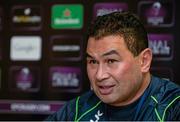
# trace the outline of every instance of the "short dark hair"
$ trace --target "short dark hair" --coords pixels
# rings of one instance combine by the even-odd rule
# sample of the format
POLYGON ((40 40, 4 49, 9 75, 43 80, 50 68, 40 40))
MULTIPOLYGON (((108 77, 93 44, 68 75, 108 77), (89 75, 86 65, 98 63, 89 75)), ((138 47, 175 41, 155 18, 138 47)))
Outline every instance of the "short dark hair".
POLYGON ((148 47, 148 42, 147 33, 143 25, 140 20, 135 14, 128 12, 115 12, 101 16, 98 16, 91 24, 89 27, 88 31, 87 38, 92 37, 96 39, 111 35, 119 35, 123 37, 127 46, 127 47, 132 53, 135 56, 139 55, 144 49, 148 47))

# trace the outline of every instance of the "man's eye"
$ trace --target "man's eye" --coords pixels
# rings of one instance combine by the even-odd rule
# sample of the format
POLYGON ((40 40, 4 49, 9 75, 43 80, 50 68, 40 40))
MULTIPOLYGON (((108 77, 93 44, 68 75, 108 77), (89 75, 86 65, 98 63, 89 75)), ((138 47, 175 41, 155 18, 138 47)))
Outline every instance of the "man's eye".
POLYGON ((91 64, 96 64, 98 62, 95 60, 89 60, 88 63, 91 64))
POLYGON ((113 59, 108 59, 107 62, 109 64, 115 63, 117 61, 113 59))

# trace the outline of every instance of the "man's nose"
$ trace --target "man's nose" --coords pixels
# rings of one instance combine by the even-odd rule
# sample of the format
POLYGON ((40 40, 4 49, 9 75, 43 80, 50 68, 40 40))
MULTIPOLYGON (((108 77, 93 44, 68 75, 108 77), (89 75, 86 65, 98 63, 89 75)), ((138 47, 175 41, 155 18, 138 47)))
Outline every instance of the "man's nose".
POLYGON ((108 78, 109 76, 109 74, 107 70, 103 65, 99 64, 96 74, 96 79, 99 81, 101 81, 108 78))

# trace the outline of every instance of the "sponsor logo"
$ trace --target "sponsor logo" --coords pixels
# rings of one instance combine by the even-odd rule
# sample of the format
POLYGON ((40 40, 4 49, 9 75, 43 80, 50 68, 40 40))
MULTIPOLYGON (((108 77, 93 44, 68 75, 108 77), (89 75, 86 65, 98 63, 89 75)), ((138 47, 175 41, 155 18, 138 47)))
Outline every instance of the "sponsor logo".
POLYGON ((158 1, 142 1, 144 2, 140 2, 138 6, 139 6, 138 8, 138 12, 144 23, 148 26, 155 26, 164 27, 173 26, 174 22, 174 5, 173 1, 160 2, 158 1))
POLYGON ((29 111, 33 112, 31 111, 37 112, 41 112, 50 111, 50 106, 48 105, 43 104, 39 104, 25 103, 12 103, 10 107, 11 110, 14 111, 29 111))
POLYGON ((83 24, 83 6, 80 4, 73 4, 71 5, 66 4, 62 5, 54 5, 52 8, 52 14, 51 18, 52 22, 51 23, 51 27, 54 29, 78 29, 82 28, 83 24))
POLYGON ((34 79, 33 80, 33 76, 30 72, 29 68, 25 67, 23 68, 22 68, 16 78, 17 82, 16 80, 17 84, 16 82, 17 86, 17 88, 24 90, 28 89, 32 87, 32 83, 34 79))
POLYGON ((41 10, 39 6, 15 6, 12 10, 12 25, 14 29, 27 29, 25 30, 30 29, 30 30, 33 29, 40 29, 41 23, 42 23, 41 10))
POLYGON ((81 58, 81 44, 82 40, 81 37, 72 37, 59 36, 55 37, 52 37, 51 40, 51 44, 50 46, 51 52, 50 56, 51 54, 52 59, 57 60, 80 60, 81 58))
POLYGON ((156 60, 171 60, 173 57, 173 43, 174 39, 172 35, 168 34, 148 34, 149 43, 149 47, 152 49, 155 61, 156 60))
POLYGON ((41 45, 42 47, 41 42, 41 37, 37 36, 13 36, 11 39, 11 45, 10 56, 11 60, 16 61, 37 61, 41 59, 41 45))
POLYGON ((74 90, 74 88, 78 89, 80 87, 80 83, 82 79, 81 76, 81 72, 80 68, 72 67, 51 67, 50 70, 50 76, 49 74, 50 78, 49 79, 52 87, 55 88, 65 88, 69 89, 73 88, 74 90))
POLYGON ((37 91, 39 86, 39 81, 40 83, 39 79, 40 75, 39 77, 39 69, 32 67, 22 67, 18 66, 16 67, 12 67, 10 70, 10 84, 12 88, 19 91, 19 90, 22 91, 31 91, 29 92, 37 91))
POLYGON ((94 15, 94 19, 96 16, 101 16, 107 14, 117 11, 123 12, 121 11, 127 11, 128 10, 128 6, 127 3, 98 3, 94 5, 94 10, 93 11, 94 15))
POLYGON ((26 101, 22 100, 0 100, 0 113, 4 112, 7 113, 5 112, 12 113, 26 113, 30 114, 28 113, 35 114, 51 114, 57 111, 61 108, 64 103, 63 101, 59 102, 53 101, 49 102, 51 101, 34 101, 30 100, 26 101))

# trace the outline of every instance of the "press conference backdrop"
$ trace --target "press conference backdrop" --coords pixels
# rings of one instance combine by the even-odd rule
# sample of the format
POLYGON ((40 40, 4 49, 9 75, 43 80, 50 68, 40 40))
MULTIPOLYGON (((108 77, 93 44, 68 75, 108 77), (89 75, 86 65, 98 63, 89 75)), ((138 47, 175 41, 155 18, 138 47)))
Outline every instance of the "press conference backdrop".
POLYGON ((99 1, 95 0, 0 0, 0 120, 42 120, 60 108, 64 103, 66 101, 76 97, 89 89, 89 84, 86 73, 84 57, 84 53, 86 38, 86 33, 88 25, 96 16, 100 16, 115 11, 131 11, 135 13, 140 17, 148 31, 149 46, 152 48, 154 57, 151 70, 152 74, 159 76, 163 78, 172 80, 178 84, 180 84, 180 63, 179 65, 180 59, 180 40, 180 16, 178 13, 179 9, 177 0, 126 0, 103 0, 99 1))

